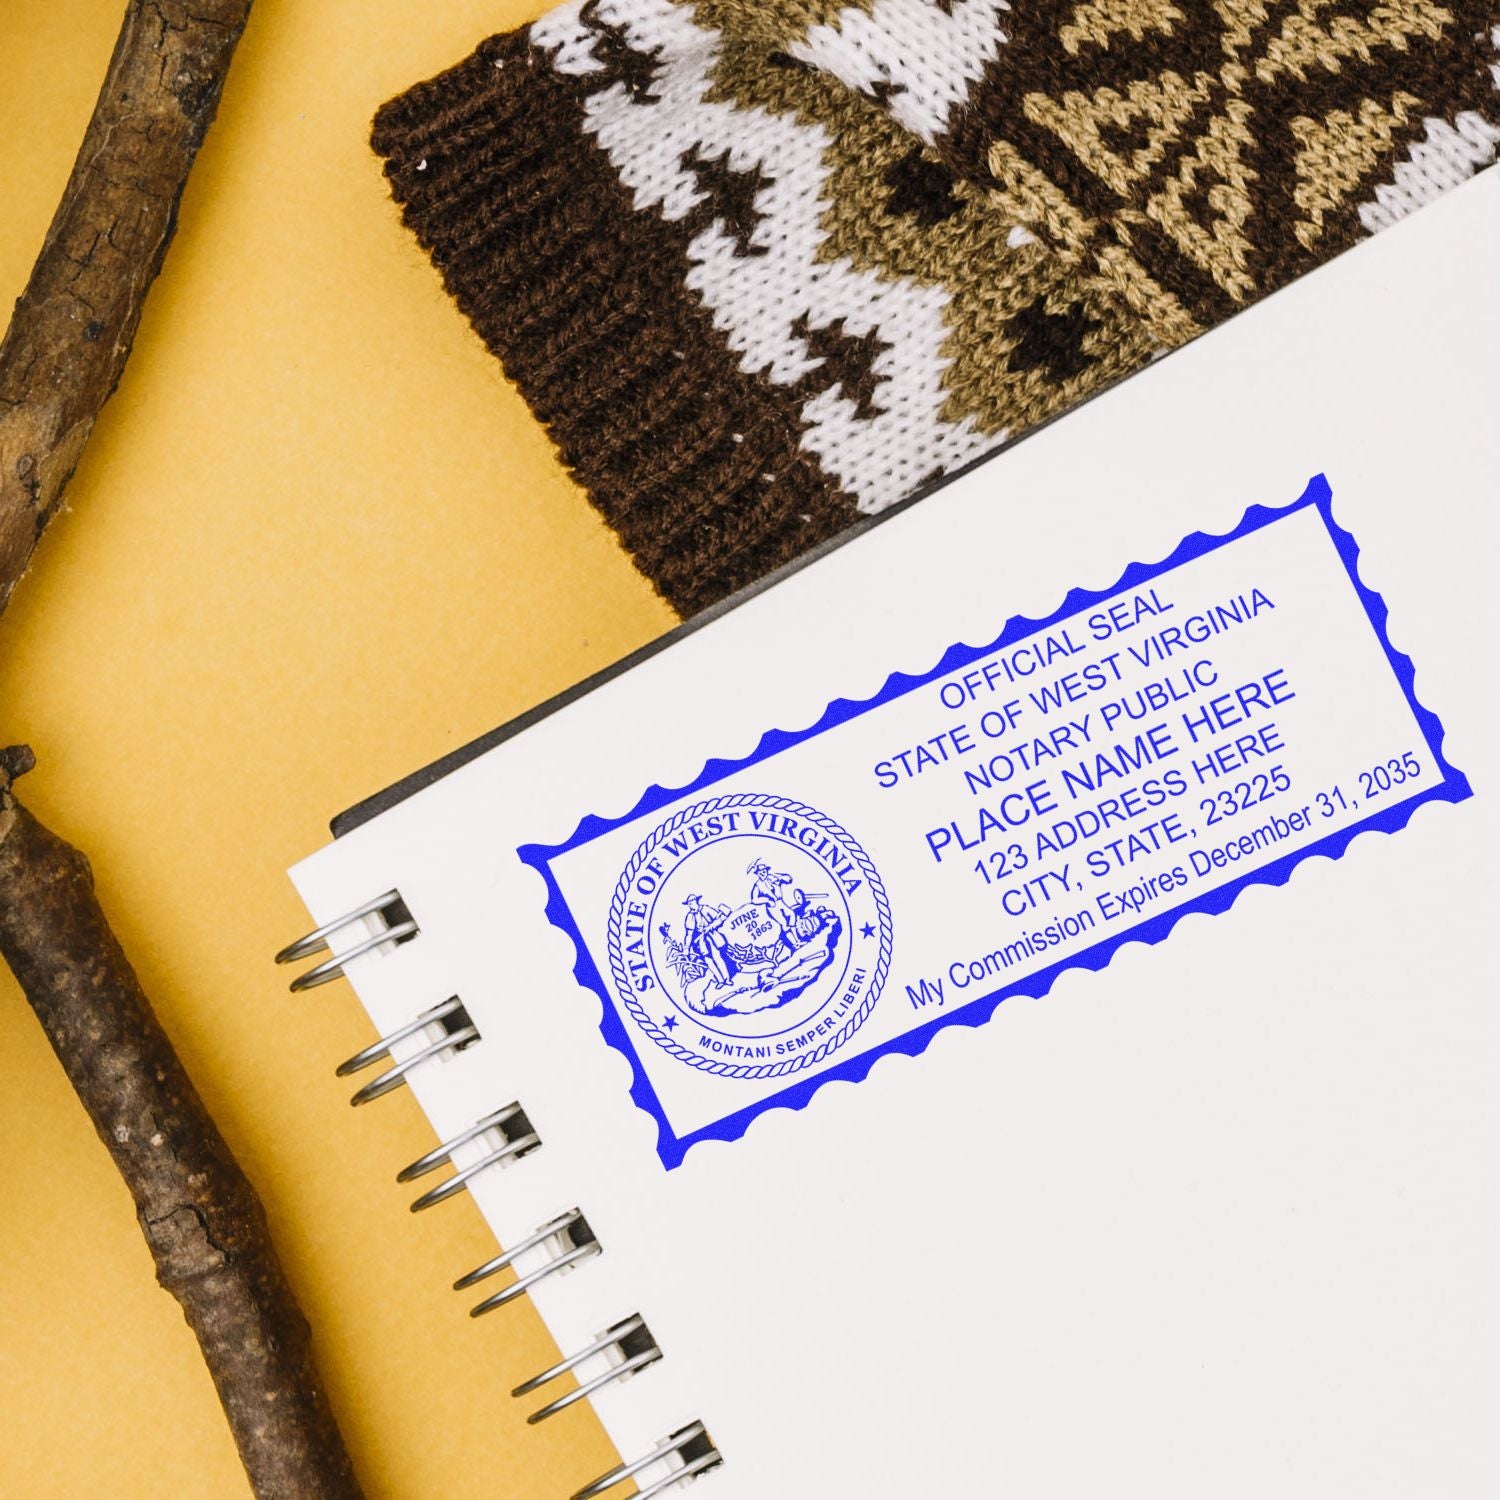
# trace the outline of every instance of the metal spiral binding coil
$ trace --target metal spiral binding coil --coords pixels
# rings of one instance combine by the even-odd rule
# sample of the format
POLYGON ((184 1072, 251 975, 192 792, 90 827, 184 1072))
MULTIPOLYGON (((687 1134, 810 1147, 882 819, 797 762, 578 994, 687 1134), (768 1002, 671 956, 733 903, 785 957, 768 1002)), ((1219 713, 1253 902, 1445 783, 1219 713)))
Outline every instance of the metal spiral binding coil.
POLYGON ((470 1309, 470 1316, 478 1317, 504 1306, 528 1292, 542 1281, 600 1253, 603 1249, 581 1212, 574 1208, 550 1221, 506 1251, 492 1258, 454 1282, 454 1290, 464 1290, 510 1267, 522 1256, 553 1241, 559 1245, 559 1252, 540 1267, 521 1276, 513 1283, 483 1300, 470 1309))
POLYGON ((441 1037, 393 1066, 358 1090, 350 1100, 356 1107, 380 1097, 405 1083, 409 1074, 426 1061, 449 1051, 460 1050, 480 1037, 458 997, 451 997, 421 1014, 417 1018, 346 1060, 337 1067, 336 1076, 345 1077, 389 1058, 393 1047, 433 1026, 444 1028, 441 1037))
MULTIPOLYGON (((412 1212, 422 1211, 468 1189, 474 1178, 489 1168, 520 1160, 543 1145, 518 1101, 492 1112, 406 1166, 397 1175, 398 1183, 412 1182, 446 1166, 455 1166, 453 1174, 411 1202, 412 1212), (501 1138, 482 1158, 460 1168, 453 1158, 463 1147, 489 1136, 501 1138)), ((291 981, 292 992, 309 990, 340 976, 354 959, 416 938, 421 930, 397 890, 391 890, 309 933, 275 954, 277 964, 291 963, 327 951, 332 956, 291 981), (342 930, 377 917, 382 926, 337 953, 331 942, 342 930)), ((527 1416, 528 1423, 537 1424, 658 1362, 664 1355, 642 1317, 634 1313, 599 1335, 593 1342, 516 1387, 511 1394, 519 1400, 576 1371, 579 1384, 527 1416), (582 1367, 601 1359, 608 1363, 600 1373, 587 1377, 582 1367)), ((518 1300, 541 1282, 600 1254, 603 1248, 581 1211, 575 1207, 548 1221, 532 1234, 458 1279, 454 1290, 464 1290, 501 1273, 542 1249, 549 1258, 469 1309, 475 1318, 518 1300)), ((391 1066, 352 1095, 352 1104, 365 1104, 403 1085, 416 1067, 480 1041, 480 1034, 458 996, 453 995, 344 1061, 334 1071, 341 1078, 392 1059, 393 1048, 436 1029, 440 1034, 391 1066)), ((595 1500, 615 1487, 640 1476, 637 1500, 650 1500, 719 1466, 723 1460, 701 1421, 695 1421, 665 1437, 647 1455, 618 1465, 574 1493, 572 1500, 595 1500)))
POLYGON ((635 1500, 648 1500, 683 1482, 719 1465, 723 1460, 712 1444, 702 1422, 693 1422, 662 1440, 647 1454, 632 1462, 622 1463, 574 1493, 570 1500, 593 1500, 615 1486, 661 1463, 675 1459, 681 1465, 647 1487, 638 1491, 635 1500))
POLYGON ((531 1394, 590 1360, 614 1352, 619 1359, 599 1375, 581 1382, 571 1391, 553 1400, 528 1416, 528 1424, 536 1425, 618 1380, 626 1378, 660 1359, 662 1353, 640 1315, 634 1315, 604 1332, 584 1349, 562 1360, 513 1389, 512 1396, 518 1398, 531 1394))
POLYGON ((382 929, 299 976, 291 982, 292 992, 300 992, 321 985, 341 976, 347 963, 360 956, 388 944, 404 942, 416 936, 420 929, 396 890, 391 890, 300 938, 277 953, 274 961, 278 964, 291 963, 324 951, 331 951, 331 937, 340 931, 367 918, 379 915, 384 925, 382 929))
POLYGON ((466 1189, 473 1178, 489 1167, 520 1158, 541 1145, 540 1137, 531 1129, 519 1104, 514 1103, 494 1112, 402 1169, 397 1175, 397 1183, 407 1183, 451 1163, 455 1150, 491 1131, 505 1135, 505 1144, 478 1161, 456 1171, 454 1175, 418 1197, 409 1205, 413 1212, 423 1211, 466 1189), (513 1137, 506 1127, 524 1126, 513 1137))

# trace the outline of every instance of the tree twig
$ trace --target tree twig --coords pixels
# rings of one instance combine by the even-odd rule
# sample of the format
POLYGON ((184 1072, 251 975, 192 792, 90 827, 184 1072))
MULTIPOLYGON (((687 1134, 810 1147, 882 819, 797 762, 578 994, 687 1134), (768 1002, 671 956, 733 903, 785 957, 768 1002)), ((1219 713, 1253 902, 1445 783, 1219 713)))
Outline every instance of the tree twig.
MULTIPOLYGON (((181 1067, 97 901, 85 857, 37 822, 16 800, 12 783, 35 763, 28 747, 0 751, 0 947, 131 1192, 162 1285, 178 1299, 199 1341, 254 1491, 261 1500, 358 1500, 360 1490, 312 1362, 309 1333, 272 1246, 262 1206, 181 1067)), ((0 350, 0 611, 22 576, 128 357, 146 297, 172 236, 186 178, 212 117, 252 0, 130 0, 103 89, 56 216, 0 350)))
POLYGON ((11 783, 32 764, 28 748, 0 750, 0 952, 15 973, 130 1190, 163 1287, 177 1297, 200 1344, 256 1495, 284 1500, 353 1500, 360 1492, 313 1366, 309 1330, 274 1254, 261 1202, 239 1168, 154 1016, 126 957, 98 905, 87 860, 16 804, 11 783))
POLYGON ((178 206, 193 161, 217 107, 227 70, 252 0, 130 0, 99 98, 57 212, 0 350, 0 609, 4 608, 64 490, 101 409, 113 391, 128 357, 146 297, 174 232, 178 206))

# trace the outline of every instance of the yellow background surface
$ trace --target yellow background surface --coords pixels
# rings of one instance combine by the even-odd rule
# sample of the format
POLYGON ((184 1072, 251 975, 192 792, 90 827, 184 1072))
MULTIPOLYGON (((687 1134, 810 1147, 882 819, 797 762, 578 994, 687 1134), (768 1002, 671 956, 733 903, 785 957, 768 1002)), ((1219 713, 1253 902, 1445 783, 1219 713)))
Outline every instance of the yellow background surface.
MULTIPOLYGON (((394 1172, 433 1142, 404 1091, 356 1112, 331 1069, 373 1036, 346 985, 292 998, 270 954, 306 925, 283 868, 322 843, 332 813, 578 679, 667 628, 673 619, 617 547, 399 223, 366 137, 378 104, 536 12, 516 0, 258 0, 125 377, 96 432, 60 516, 0 626, 0 736, 32 742, 41 762, 23 789, 35 811, 90 854, 104 902, 191 1073, 267 1204, 282 1256, 312 1323, 331 1396, 369 1496, 558 1500, 613 1459, 587 1409, 530 1430, 508 1390, 553 1357, 553 1346, 528 1304, 476 1322, 448 1283, 494 1249, 467 1197, 414 1217, 394 1172)), ((173 1301, 158 1289, 129 1201, 13 981, 0 974, 0 1494, 231 1500, 249 1493, 195 1344, 173 1301)), ((0 13, 0 295, 19 294, 71 165, 113 43, 123 0, 6 0, 0 13)))

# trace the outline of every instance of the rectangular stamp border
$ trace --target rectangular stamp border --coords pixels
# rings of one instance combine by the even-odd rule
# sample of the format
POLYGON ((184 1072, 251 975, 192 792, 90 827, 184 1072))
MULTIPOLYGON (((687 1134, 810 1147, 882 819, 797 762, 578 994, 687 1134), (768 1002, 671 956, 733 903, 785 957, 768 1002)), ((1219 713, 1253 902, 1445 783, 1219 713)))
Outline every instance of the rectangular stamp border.
POLYGON ((1359 578, 1357 542, 1332 517, 1332 491, 1324 474, 1313 477, 1299 499, 1284 507, 1251 506, 1237 526, 1224 534, 1192 533, 1167 557, 1154 564, 1132 563, 1114 584, 1099 590, 1072 589, 1054 613, 1042 619, 1013 616, 994 640, 977 647, 954 645, 928 673, 891 675, 877 693, 866 700, 835 699, 813 725, 798 731, 768 730, 751 753, 739 760, 710 759, 692 783, 676 788, 650 787, 630 811, 613 819, 585 815, 570 838, 557 845, 525 844, 516 853, 546 882, 546 917, 574 942, 574 977, 602 1003, 600 1031, 606 1043, 624 1056, 632 1068, 631 1098, 658 1123, 657 1153, 667 1170, 681 1164, 692 1145, 704 1140, 736 1141, 756 1116, 773 1109, 801 1110, 827 1082, 863 1080, 875 1062, 889 1053, 918 1056, 941 1028, 957 1025, 975 1027, 986 1023, 1003 1000, 1014 995, 1042 998, 1065 969, 1104 969, 1118 948, 1128 942, 1158 944, 1188 912, 1224 913, 1247 885, 1283 885, 1296 866, 1315 855, 1337 860, 1356 836, 1367 831, 1399 832, 1420 805, 1433 800, 1460 802, 1473 794, 1467 778, 1443 758, 1443 725, 1414 695, 1414 663, 1387 638, 1387 604, 1359 578), (612 996, 553 874, 550 862, 614 830, 682 800, 726 778, 851 721, 1124 592, 1137 590, 1175 569, 1310 508, 1318 511, 1442 779, 1399 802, 1387 803, 1360 820, 1107 937, 1077 953, 965 1003, 868 1050, 834 1062, 816 1074, 683 1136, 673 1131, 612 996))

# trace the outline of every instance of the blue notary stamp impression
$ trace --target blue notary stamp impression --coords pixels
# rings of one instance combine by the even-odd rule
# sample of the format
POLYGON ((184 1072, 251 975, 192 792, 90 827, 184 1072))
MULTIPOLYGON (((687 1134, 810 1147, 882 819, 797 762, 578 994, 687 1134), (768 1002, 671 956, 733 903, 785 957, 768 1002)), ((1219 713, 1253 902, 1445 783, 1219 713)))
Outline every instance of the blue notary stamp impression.
POLYGON ((1110 589, 1071 592, 1047 619, 1012 618, 988 645, 951 647, 928 673, 895 675, 868 701, 838 700, 805 731, 768 730, 748 757, 709 763, 690 786, 650 788, 624 817, 585 816, 567 841, 518 851, 546 882, 548 918, 574 941, 577 979, 600 1000, 602 1038, 631 1063, 633 1101, 657 1122, 660 1160, 675 1168, 698 1140, 736 1140, 764 1110, 804 1108, 830 1080, 860 1081, 886 1053, 920 1054, 940 1028, 983 1024, 1007 996, 1043 996, 1066 969, 1103 969, 1123 942, 1161 942, 1187 912, 1224 913, 1249 883, 1280 885, 1310 855, 1338 858, 1360 832, 1401 830, 1422 803, 1468 798, 1469 782, 1443 758, 1443 726, 1414 696, 1412 661, 1389 644, 1384 601, 1360 580, 1356 541, 1334 521, 1329 484, 1320 476, 1288 507, 1253 507, 1227 535, 1193 534, 1160 563, 1131 565, 1110 589))

